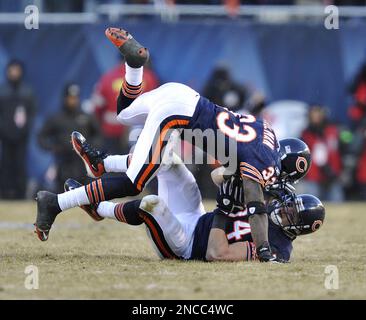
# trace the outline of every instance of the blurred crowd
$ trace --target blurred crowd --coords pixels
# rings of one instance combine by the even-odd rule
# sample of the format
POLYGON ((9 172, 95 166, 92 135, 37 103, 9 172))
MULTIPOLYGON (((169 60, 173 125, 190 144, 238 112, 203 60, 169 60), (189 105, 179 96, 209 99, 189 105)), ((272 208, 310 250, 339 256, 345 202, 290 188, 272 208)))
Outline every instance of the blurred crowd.
MULTIPOLYGON (((326 5, 349 6, 362 6, 366 5, 366 0, 62 0, 39 0, 33 2, 44 12, 78 12, 93 11, 98 5, 109 4, 139 4, 172 5, 176 4, 180 5, 184 4, 191 5, 219 5, 221 4, 227 6, 229 9, 239 5, 326 5)), ((12 1, 0 1, 0 12, 19 12, 23 11, 26 5, 30 4, 30 0, 16 0, 12 1)))
MULTIPOLYGON (((312 153, 312 165, 306 178, 298 185, 299 191, 312 193, 323 200, 338 202, 346 200, 366 200, 366 62, 359 70, 349 88, 349 93, 353 101, 348 108, 349 126, 334 124, 329 117, 331 108, 315 102, 307 105, 304 129, 299 135, 308 145, 312 153)), ((92 144, 111 154, 122 154, 130 152, 133 131, 116 122, 115 102, 121 86, 124 66, 123 60, 111 70, 101 76, 84 109, 80 100, 80 88, 78 83, 67 83, 60 94, 59 111, 45 119, 40 129, 36 134, 38 146, 53 155, 55 160, 46 171, 44 181, 48 181, 47 188, 59 192, 63 190, 63 182, 70 177, 87 183, 82 163, 70 146, 70 133, 75 130, 82 132, 92 144)), ((24 67, 22 61, 10 60, 6 68, 6 80, 0 87, 0 199, 25 199, 28 180, 27 169, 27 147, 29 143, 34 119, 37 111, 37 100, 30 86, 23 81, 24 67)), ((249 85, 239 83, 232 77, 229 69, 224 65, 216 65, 201 92, 205 96, 217 104, 222 105, 236 112, 251 113, 257 116, 263 115, 268 106, 265 95, 249 85)), ((214 197, 216 192, 213 184, 207 183, 207 177, 215 165, 197 165, 190 167, 197 179, 204 197, 214 197)), ((144 92, 155 89, 161 83, 151 64, 144 68, 144 92)))
POLYGON ((158 4, 165 3, 169 5, 180 4, 190 4, 194 5, 198 4, 205 5, 218 5, 222 4, 230 6, 243 5, 320 5, 341 5, 353 6, 357 5, 360 6, 366 4, 366 0, 94 0, 90 1, 82 0, 65 1, 51 0, 44 0, 44 10, 50 12, 61 12, 59 11, 68 12, 80 12, 88 10, 97 5, 102 4, 158 4))

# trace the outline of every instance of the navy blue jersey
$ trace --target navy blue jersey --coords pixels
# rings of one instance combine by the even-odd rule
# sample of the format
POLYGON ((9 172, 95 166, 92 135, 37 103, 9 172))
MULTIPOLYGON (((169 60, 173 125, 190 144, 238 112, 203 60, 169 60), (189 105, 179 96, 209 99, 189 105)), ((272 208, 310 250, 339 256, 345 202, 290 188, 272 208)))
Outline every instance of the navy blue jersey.
MULTIPOLYGON (((209 234, 212 226, 215 211, 204 214, 198 221, 195 229, 191 257, 190 259, 201 260, 205 260, 208 243, 209 234)), ((287 237, 281 229, 269 220, 269 226, 268 230, 269 242, 273 253, 277 255, 278 257, 287 261, 289 261, 292 250, 292 243, 291 239, 287 237)), ((237 242, 253 242, 251 234, 251 229, 247 219, 243 217, 237 218, 226 217, 227 219, 225 227, 225 231, 227 239, 230 244, 237 242)))
POLYGON ((233 161, 237 170, 239 170, 242 176, 251 178, 258 182, 263 186, 274 183, 280 173, 281 168, 279 152, 279 146, 274 132, 270 126, 265 120, 257 119, 251 115, 245 115, 232 112, 225 108, 216 105, 205 98, 201 97, 197 104, 196 110, 190 122, 189 127, 194 131, 201 131, 206 138, 205 132, 209 132, 215 135, 216 143, 216 147, 213 151, 209 146, 207 140, 203 140, 202 145, 196 145, 214 157, 223 165, 227 165, 229 161, 233 161), (230 150, 233 146, 236 148, 235 159, 231 158, 233 154, 230 150))

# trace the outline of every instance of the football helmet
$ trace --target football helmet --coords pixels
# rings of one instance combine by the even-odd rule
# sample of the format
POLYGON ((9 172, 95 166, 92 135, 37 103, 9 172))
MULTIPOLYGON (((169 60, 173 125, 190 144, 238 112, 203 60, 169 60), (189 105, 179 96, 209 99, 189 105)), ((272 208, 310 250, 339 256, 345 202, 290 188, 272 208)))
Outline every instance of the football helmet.
POLYGON ((291 239, 295 239, 297 236, 312 233, 318 230, 323 224, 325 217, 325 209, 321 201, 317 197, 307 194, 298 195, 292 194, 283 196, 281 200, 278 199, 272 200, 269 206, 269 212, 270 220, 275 224, 281 227, 285 234, 291 239))
POLYGON ((304 177, 307 173, 310 167, 311 163, 311 154, 309 149, 306 143, 299 139, 295 138, 287 138, 279 141, 280 148, 279 150, 281 161, 281 179, 287 180, 291 182, 295 182, 304 177))

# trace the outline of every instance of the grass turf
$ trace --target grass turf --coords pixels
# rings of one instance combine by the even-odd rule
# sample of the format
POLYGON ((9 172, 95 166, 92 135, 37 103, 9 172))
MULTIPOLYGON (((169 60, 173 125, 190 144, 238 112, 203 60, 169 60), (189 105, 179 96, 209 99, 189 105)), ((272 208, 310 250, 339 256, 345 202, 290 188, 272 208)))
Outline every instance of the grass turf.
MULTIPOLYGON (((326 222, 318 233, 298 238, 294 243, 294 251, 291 264, 279 265, 254 263, 209 263, 190 261, 162 261, 157 258, 147 237, 144 227, 133 227, 112 221, 94 222, 79 209, 70 210, 59 216, 47 242, 41 243, 33 232, 32 224, 35 219, 35 202, 0 202, 0 299, 352 299, 366 299, 366 205, 361 203, 347 203, 340 205, 327 204, 326 222), (339 273, 339 290, 327 290, 324 285, 326 277, 325 268, 328 264, 337 266, 339 273), (39 271, 39 290, 27 290, 24 285, 26 276, 25 269, 29 265, 36 265, 39 271)), ((206 209, 212 208, 213 202, 206 203, 206 209)))

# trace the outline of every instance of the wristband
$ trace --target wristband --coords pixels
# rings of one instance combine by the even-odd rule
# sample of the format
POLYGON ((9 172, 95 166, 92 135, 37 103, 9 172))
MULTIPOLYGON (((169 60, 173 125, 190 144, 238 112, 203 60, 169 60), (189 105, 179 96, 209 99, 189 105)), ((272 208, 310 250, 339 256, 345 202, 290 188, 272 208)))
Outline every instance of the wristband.
POLYGON ((215 213, 211 228, 216 228, 220 229, 224 231, 226 230, 226 220, 225 215, 219 213, 215 213))
POLYGON ((260 214, 264 214, 267 213, 266 207, 265 204, 259 201, 251 201, 247 203, 247 209, 248 215, 260 214))

